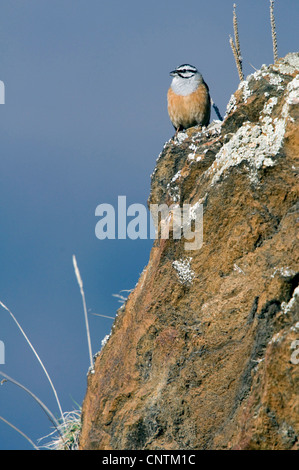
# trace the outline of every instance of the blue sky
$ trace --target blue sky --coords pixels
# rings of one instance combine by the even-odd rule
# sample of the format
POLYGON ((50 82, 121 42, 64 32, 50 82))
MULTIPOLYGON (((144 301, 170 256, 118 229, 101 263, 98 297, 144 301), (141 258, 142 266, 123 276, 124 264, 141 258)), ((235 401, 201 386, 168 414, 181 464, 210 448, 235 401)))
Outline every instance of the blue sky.
MULTIPOLYGON (((169 71, 182 63, 190 63, 200 70, 209 86, 212 97, 224 115, 229 96, 237 89, 239 81, 228 39, 233 32, 232 21, 233 1, 174 0, 144 2, 135 0, 0 0, 0 79, 5 83, 6 101, 0 108, 1 129, 0 190, 0 300, 11 309, 40 355, 54 383, 64 411, 69 411, 81 404, 85 394, 89 360, 81 298, 72 265, 72 254, 76 255, 84 286, 88 309, 92 312, 114 316, 119 305, 113 294, 134 287, 149 257, 152 240, 98 240, 95 235, 95 208, 102 203, 117 204, 118 195, 126 195, 128 204, 146 204, 150 188, 150 176, 163 145, 173 134, 166 107, 166 95, 170 80, 169 71)), ((0 338, 5 344, 6 361, 0 369, 32 390, 57 415, 58 410, 50 387, 35 357, 6 311, 0 308, 0 338)), ((257 68, 273 62, 268 0, 240 0, 236 2, 245 76, 254 71, 250 64, 257 68)), ((35 440, 51 432, 51 425, 36 403, 13 385, 7 382, 0 389, 0 414, 35 440)), ((279 56, 298 50, 298 24, 299 4, 293 0, 277 0, 275 7, 279 56)), ((112 320, 89 315, 93 354, 100 349, 101 341, 111 328, 112 320)), ((32 449, 25 439, 0 421, 0 449, 32 449)))

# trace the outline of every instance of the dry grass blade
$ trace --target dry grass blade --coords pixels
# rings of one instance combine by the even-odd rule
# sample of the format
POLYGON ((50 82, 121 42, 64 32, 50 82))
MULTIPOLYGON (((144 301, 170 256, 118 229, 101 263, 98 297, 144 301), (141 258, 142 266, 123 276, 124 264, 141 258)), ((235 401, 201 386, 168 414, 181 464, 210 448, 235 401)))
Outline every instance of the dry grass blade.
POLYGON ((111 319, 115 319, 115 317, 105 315, 96 313, 90 312, 91 315, 93 315, 105 318, 111 319))
POLYGON ((77 261, 75 255, 73 255, 73 264, 75 273, 80 290, 82 299, 84 312, 86 329, 88 345, 90 361, 90 367, 93 368, 93 359, 92 352, 90 335, 88 319, 86 304, 84 291, 83 286, 83 282, 78 268, 77 261))
POLYGON ((124 296, 120 294, 112 294, 112 296, 117 298, 119 299, 118 302, 123 304, 124 303, 127 301, 127 297, 124 296))
POLYGON ((9 308, 0 301, 0 306, 10 313, 10 315, 13 319, 19 329, 36 357, 42 368, 49 382, 54 394, 59 410, 61 416, 63 419, 63 414, 59 399, 56 390, 48 373, 44 365, 35 349, 30 341, 22 328, 9 308))
POLYGON ((6 374, 4 372, 0 371, 0 375, 4 377, 6 379, 0 382, 1 386, 5 381, 8 381, 14 384, 26 392, 36 401, 46 414, 49 419, 55 427, 56 428, 58 429, 60 425, 59 423, 52 413, 47 407, 36 395, 23 385, 18 382, 17 381, 6 374))
POLYGON ((11 423, 1 416, 0 415, 0 420, 1 420, 8 425, 13 429, 23 436, 34 448, 35 450, 39 450, 39 449, 29 437, 19 429, 11 423))

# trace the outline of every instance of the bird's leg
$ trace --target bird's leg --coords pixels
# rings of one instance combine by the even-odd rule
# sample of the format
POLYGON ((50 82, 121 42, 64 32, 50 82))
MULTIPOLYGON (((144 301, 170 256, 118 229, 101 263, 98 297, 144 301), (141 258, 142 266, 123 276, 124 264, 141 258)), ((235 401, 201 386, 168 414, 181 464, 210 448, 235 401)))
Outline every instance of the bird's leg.
POLYGON ((175 133, 173 136, 173 140, 174 139, 176 138, 179 131, 179 126, 177 129, 174 125, 175 133))
POLYGON ((176 138, 179 132, 183 130, 182 126, 180 124, 176 129, 176 131, 174 137, 175 138, 176 138))

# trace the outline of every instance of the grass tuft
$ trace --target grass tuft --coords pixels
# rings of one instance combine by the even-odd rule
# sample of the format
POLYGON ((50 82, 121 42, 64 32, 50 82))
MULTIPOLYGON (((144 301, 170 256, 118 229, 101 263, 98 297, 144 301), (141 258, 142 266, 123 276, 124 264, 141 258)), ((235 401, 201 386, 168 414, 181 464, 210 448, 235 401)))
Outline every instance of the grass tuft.
POLYGON ((79 446, 79 438, 81 430, 81 409, 68 412, 64 413, 64 420, 60 425, 58 430, 60 432, 57 436, 57 430, 54 430, 52 433, 38 440, 40 443, 42 440, 50 438, 50 441, 46 444, 39 447, 48 450, 78 450, 79 446))

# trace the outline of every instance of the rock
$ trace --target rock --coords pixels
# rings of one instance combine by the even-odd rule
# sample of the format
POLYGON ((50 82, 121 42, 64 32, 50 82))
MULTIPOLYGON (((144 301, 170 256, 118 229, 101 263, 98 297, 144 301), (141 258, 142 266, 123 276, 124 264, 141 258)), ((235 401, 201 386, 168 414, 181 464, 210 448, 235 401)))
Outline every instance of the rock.
POLYGON ((244 80, 230 100, 224 122, 212 122, 207 128, 190 128, 165 144, 152 176, 149 204, 203 204, 203 245, 201 249, 186 252, 183 239, 155 240, 148 264, 123 308, 119 311, 108 340, 95 360, 94 373, 89 375, 82 413, 80 449, 298 449, 299 417, 298 389, 299 369, 299 348, 298 225, 299 84, 299 53, 293 53, 280 60, 277 64, 262 68, 244 80), (186 279, 178 274, 180 266, 186 270, 186 279))

